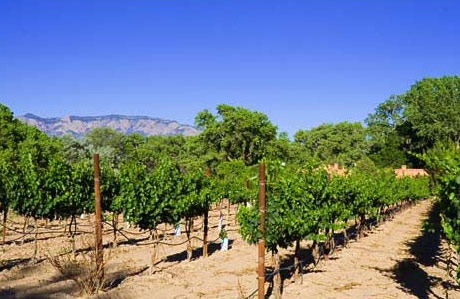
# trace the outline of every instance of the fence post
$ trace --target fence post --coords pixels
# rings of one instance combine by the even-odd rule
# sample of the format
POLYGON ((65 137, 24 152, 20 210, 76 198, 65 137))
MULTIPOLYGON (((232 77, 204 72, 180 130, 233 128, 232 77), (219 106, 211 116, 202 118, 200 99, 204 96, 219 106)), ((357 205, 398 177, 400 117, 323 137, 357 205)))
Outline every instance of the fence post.
POLYGON ((94 179, 95 201, 95 210, 96 222, 95 226, 96 248, 96 265, 99 287, 102 288, 103 276, 104 276, 103 261, 103 253, 102 230, 101 205, 100 188, 100 182, 99 177, 100 171, 99 158, 99 154, 95 153, 93 157, 94 163, 94 179))
POLYGON ((266 186, 265 167, 265 163, 263 162, 259 164, 259 202, 260 224, 260 229, 262 233, 262 237, 259 241, 258 246, 258 299, 264 299, 265 295, 265 289, 264 291, 265 283, 265 232, 264 227, 266 207, 266 200, 265 196, 266 186))

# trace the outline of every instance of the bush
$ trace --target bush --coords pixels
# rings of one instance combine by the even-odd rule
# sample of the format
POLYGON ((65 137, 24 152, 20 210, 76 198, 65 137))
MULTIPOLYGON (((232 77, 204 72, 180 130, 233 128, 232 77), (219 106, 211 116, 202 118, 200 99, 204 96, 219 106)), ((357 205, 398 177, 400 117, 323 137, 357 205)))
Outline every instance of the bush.
POLYGON ((78 256, 74 256, 71 249, 66 247, 61 249, 58 253, 53 255, 48 254, 47 259, 54 268, 56 268, 65 279, 70 279, 76 282, 81 292, 88 295, 98 294, 97 293, 104 288, 104 278, 103 273, 105 265, 110 258, 110 252, 104 254, 104 261, 102 267, 98 270, 96 263, 96 249, 93 243, 94 239, 88 236, 88 238, 82 239, 82 247, 89 250, 82 250, 78 256))

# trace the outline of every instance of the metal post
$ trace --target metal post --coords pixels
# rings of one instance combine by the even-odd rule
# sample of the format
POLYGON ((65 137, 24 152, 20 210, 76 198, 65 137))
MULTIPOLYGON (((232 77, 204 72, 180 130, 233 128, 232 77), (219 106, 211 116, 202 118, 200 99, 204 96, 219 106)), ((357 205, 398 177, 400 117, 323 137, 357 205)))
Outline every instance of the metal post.
POLYGON ((96 265, 98 277, 99 284, 102 284, 104 274, 103 269, 103 254, 102 231, 102 225, 101 208, 100 185, 99 175, 100 171, 99 160, 99 154, 95 153, 93 157, 94 163, 94 179, 95 201, 95 207, 96 225, 95 229, 96 243, 96 265))
POLYGON ((260 223, 260 229, 262 233, 262 237, 259 241, 258 248, 258 299, 264 299, 265 293, 264 287, 265 285, 265 232, 264 227, 266 207, 266 182, 265 169, 265 165, 263 162, 259 164, 259 201, 260 223))

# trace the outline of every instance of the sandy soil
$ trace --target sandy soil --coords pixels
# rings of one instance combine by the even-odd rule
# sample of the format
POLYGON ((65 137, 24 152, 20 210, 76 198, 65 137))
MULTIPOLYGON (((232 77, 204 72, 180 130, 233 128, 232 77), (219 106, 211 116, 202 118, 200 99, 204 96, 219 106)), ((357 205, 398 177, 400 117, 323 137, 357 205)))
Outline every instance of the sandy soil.
POLYGON ((422 233, 422 220, 433 220, 434 214, 430 215, 431 201, 425 201, 395 216, 393 220, 382 224, 362 239, 336 254, 333 261, 322 264, 315 273, 309 273, 304 276, 303 284, 290 286, 286 289, 284 298, 422 298, 460 298, 460 290, 448 290, 453 283, 447 276, 446 268, 447 246, 436 233, 422 233))
MULTIPOLYGON (((422 220, 430 219, 431 201, 425 201, 398 214, 393 220, 383 223, 358 242, 352 241, 347 248, 339 248, 327 262, 321 262, 314 270, 312 266, 307 266, 301 279, 294 283, 289 272, 283 274, 283 298, 448 298, 459 298, 460 291, 452 288, 453 282, 448 279, 445 269, 446 252, 444 243, 437 233, 426 234, 422 230, 422 220)), ((153 276, 147 273, 152 248, 147 233, 141 234, 135 229, 128 229, 122 223, 123 231, 136 233, 136 235, 125 234, 132 240, 119 236, 120 245, 116 248, 107 250, 110 257, 107 262, 106 273, 108 287, 105 292, 90 298, 237 298, 241 295, 248 296, 257 288, 256 273, 257 249, 241 240, 234 226, 229 226, 230 251, 219 251, 219 242, 209 245, 210 257, 201 259, 201 243, 196 239, 193 243, 195 248, 193 261, 186 262, 186 244, 160 247, 160 257, 165 259, 159 263, 153 276)), ((0 282, 0 298, 73 298, 82 296, 75 282, 63 278, 44 257, 48 252, 53 254, 69 246, 69 237, 42 233, 40 237, 38 263, 31 263, 30 259, 34 251, 33 235, 27 237, 24 244, 9 243, 1 247, 0 282)), ((213 211, 210 221, 210 240, 218 239, 217 224, 218 211, 213 211)), ((293 248, 281 251, 283 265, 292 263, 293 248)), ((185 234, 179 237, 173 236, 170 226, 165 242, 180 243, 185 241, 185 234)), ((88 237, 77 236, 77 244, 81 248, 92 239, 88 237)), ((92 230, 88 220, 78 220, 82 230, 92 230)), ((108 226, 104 239, 106 246, 113 239, 108 226)), ((22 219, 16 218, 16 229, 21 229, 22 219)), ((7 236, 7 240, 15 239, 18 235, 14 233, 7 236)), ((305 242, 301 244, 304 250, 311 244, 305 242)), ((196 220, 196 229, 200 228, 201 220, 196 220)), ((58 228, 57 222, 50 224, 52 228, 58 228)), ((201 237, 202 233, 198 231, 193 235, 201 237)), ((233 225, 233 212, 229 219, 233 225)), ((267 254, 267 265, 271 257, 267 254)))

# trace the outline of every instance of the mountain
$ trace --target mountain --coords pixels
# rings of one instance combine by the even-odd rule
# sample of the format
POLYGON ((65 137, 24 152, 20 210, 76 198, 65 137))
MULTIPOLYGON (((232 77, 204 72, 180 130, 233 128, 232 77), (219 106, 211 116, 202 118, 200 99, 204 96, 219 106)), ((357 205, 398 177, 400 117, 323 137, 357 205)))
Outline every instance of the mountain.
POLYGON ((61 136, 67 134, 71 134, 76 137, 82 137, 89 131, 94 128, 99 128, 106 127, 125 134, 137 133, 146 136, 154 136, 158 135, 165 136, 171 136, 180 134, 186 136, 194 136, 199 134, 198 130, 192 126, 180 124, 176 121, 162 119, 143 116, 110 115, 89 117, 70 116, 47 118, 43 118, 30 113, 22 116, 18 116, 18 119, 28 124, 36 127, 50 136, 61 136))

